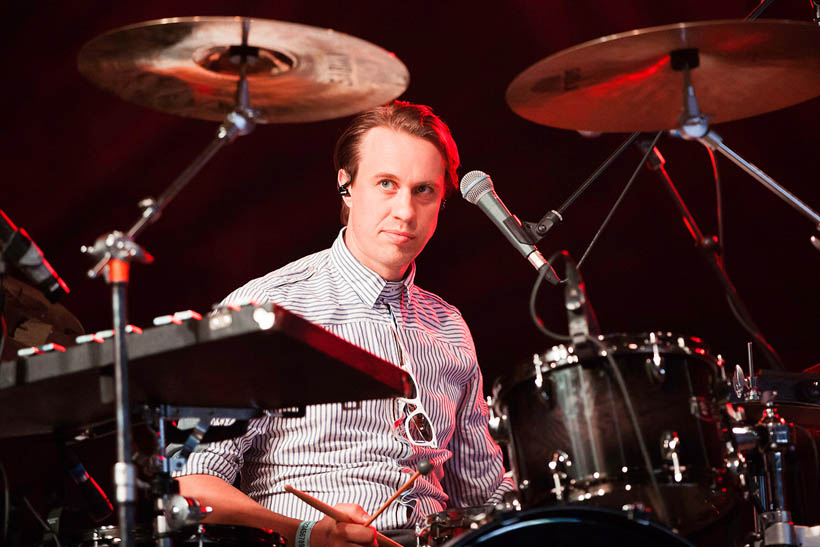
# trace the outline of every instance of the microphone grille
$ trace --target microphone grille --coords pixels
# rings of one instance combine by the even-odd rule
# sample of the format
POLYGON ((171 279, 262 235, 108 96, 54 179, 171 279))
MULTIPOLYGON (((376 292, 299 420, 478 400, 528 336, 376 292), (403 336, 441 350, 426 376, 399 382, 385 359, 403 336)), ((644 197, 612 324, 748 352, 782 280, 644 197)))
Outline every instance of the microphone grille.
POLYGON ((491 178, 486 173, 476 170, 468 173, 463 176, 460 182, 460 190, 464 199, 475 205, 481 196, 490 191, 493 191, 493 184, 491 178))

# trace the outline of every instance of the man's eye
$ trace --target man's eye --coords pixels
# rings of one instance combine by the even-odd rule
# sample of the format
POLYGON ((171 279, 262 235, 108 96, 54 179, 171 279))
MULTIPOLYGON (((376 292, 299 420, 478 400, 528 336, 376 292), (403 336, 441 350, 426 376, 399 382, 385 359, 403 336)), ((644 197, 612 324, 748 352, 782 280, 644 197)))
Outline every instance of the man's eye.
POLYGON ((381 180, 379 183, 380 187, 387 189, 392 188, 394 184, 393 181, 384 179, 386 180, 381 180))

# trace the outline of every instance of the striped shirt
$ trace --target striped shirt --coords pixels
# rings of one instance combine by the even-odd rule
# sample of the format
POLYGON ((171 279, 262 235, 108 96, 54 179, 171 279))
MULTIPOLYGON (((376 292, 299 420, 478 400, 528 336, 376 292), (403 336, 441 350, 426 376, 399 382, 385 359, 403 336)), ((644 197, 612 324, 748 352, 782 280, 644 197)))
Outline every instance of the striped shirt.
POLYGON ((240 471, 241 490, 263 506, 278 513, 304 520, 319 520, 323 515, 283 490, 287 483, 330 504, 355 503, 372 513, 406 481, 422 458, 433 462, 434 472, 422 477, 373 523, 379 529, 411 527, 447 507, 465 507, 497 502, 513 485, 504 475, 501 451, 487 433, 488 411, 482 392, 482 378, 470 332, 457 309, 414 284, 415 263, 402 281, 388 282, 355 260, 343 241, 344 228, 330 249, 312 254, 251 282, 231 293, 223 303, 251 300, 276 303, 385 360, 409 368, 419 386, 419 397, 436 433, 438 447, 411 445, 404 430, 405 406, 397 399, 362 401, 358 408, 343 408, 341 404, 308 405, 302 418, 265 416, 251 421, 244 437, 206 445, 190 456, 183 474, 200 473, 215 475, 232 484, 240 471))

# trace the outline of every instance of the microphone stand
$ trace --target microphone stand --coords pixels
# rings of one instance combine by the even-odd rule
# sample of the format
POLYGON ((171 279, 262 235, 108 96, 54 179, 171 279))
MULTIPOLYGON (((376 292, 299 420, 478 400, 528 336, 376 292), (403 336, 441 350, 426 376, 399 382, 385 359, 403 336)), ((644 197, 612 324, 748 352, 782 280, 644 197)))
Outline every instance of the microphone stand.
POLYGON ((761 0, 760 4, 749 13, 745 19, 749 21, 758 19, 762 14, 770 5, 774 3, 774 0, 761 0))
POLYGON ((550 210, 537 222, 522 221, 520 226, 513 221, 505 221, 505 224, 520 242, 533 245, 537 244, 553 227, 563 221, 563 215, 566 210, 621 154, 640 136, 642 132, 635 132, 626 139, 580 186, 557 210, 550 210))
POLYGON ((247 44, 250 20, 244 18, 242 32, 242 45, 235 48, 240 59, 235 108, 219 126, 216 136, 204 151, 180 174, 157 200, 147 198, 138 203, 143 213, 127 233, 115 231, 102 235, 92 246, 82 246, 82 252, 98 258, 98 262, 88 273, 89 278, 97 278, 102 272, 111 288, 114 341, 115 399, 116 409, 117 441, 117 461, 114 467, 114 483, 122 547, 135 547, 136 468, 131 461, 130 411, 128 377, 128 355, 125 341, 127 321, 126 304, 131 262, 151 263, 154 258, 135 242, 135 238, 147 225, 156 221, 170 202, 222 147, 234 141, 237 137, 248 134, 254 129, 256 112, 250 107, 249 87, 247 80, 247 59, 255 55, 254 49, 247 44))
MULTIPOLYGON (((716 242, 713 238, 704 236, 688 207, 672 181, 665 167, 665 160, 658 149, 654 146, 646 164, 649 169, 658 174, 659 178, 664 182, 681 214, 685 224, 696 246, 713 271, 718 280, 721 284, 729 300, 730 307, 739 315, 740 323, 752 336, 757 346, 763 351, 772 367, 779 370, 785 369, 779 356, 769 343, 764 338, 759 328, 752 319, 750 313, 741 299, 724 266, 720 248, 721 242, 716 242)), ((649 143, 639 141, 638 145, 642 152, 646 153, 649 143)))

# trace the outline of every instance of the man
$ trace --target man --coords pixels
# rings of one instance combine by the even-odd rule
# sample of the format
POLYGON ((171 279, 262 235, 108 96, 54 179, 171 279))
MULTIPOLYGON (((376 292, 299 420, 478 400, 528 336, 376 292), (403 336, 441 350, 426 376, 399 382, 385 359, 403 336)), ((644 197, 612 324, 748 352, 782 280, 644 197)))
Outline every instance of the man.
POLYGON ((192 455, 180 481, 182 492, 215 509, 206 521, 272 528, 297 546, 374 545, 374 530, 361 524, 404 483, 423 458, 435 466, 431 475, 421 477, 373 523, 379 530, 408 529, 446 507, 472 506, 498 501, 511 484, 503 479, 502 454, 487 432, 487 411, 472 338, 459 312, 440 298, 415 286, 415 259, 433 235, 443 200, 457 185, 458 152, 448 128, 428 107, 397 102, 360 114, 338 140, 334 156, 342 204, 343 229, 331 248, 308 256, 245 285, 227 297, 226 302, 245 300, 273 301, 378 356, 405 368, 417 383, 413 399, 365 400, 357 409, 343 409, 341 405, 307 406, 305 418, 262 417, 251 422, 247 434, 238 439, 212 444, 192 455), (347 513, 352 523, 338 522, 319 513, 283 489, 288 483, 347 513), (241 491, 229 486, 241 470, 241 491))

